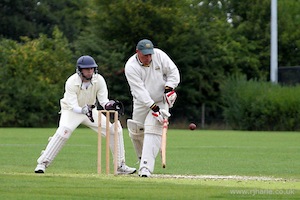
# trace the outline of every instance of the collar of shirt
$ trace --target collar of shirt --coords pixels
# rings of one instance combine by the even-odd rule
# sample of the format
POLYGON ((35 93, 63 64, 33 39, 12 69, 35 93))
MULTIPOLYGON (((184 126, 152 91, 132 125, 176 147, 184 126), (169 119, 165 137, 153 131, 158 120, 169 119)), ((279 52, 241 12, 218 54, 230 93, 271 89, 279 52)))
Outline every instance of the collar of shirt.
MULTIPOLYGON (((82 81, 81 77, 77 74, 77 76, 76 80, 75 85, 78 85, 80 87, 82 85, 82 81)), ((97 75, 96 77, 97 74, 93 74, 93 76, 90 82, 92 83, 92 85, 97 82, 97 77, 96 79, 97 75)))
POLYGON ((136 59, 140 66, 147 67, 151 66, 149 65, 151 64, 147 65, 144 65, 139 59, 137 53, 136 55, 136 59))

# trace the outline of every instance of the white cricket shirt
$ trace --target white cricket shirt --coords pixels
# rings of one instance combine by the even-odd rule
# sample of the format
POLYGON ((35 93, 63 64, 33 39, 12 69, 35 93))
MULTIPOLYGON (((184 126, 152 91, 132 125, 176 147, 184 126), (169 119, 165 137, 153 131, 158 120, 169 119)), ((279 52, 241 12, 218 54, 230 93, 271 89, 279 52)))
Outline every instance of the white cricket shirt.
POLYGON ((134 101, 137 101, 148 107, 150 107, 153 103, 163 101, 164 95, 164 90, 166 85, 174 89, 177 87, 180 81, 180 77, 179 72, 177 67, 167 54, 160 49, 154 48, 154 54, 152 54, 152 60, 151 64, 147 67, 140 64, 137 58, 137 54, 135 54, 129 58, 125 65, 125 75, 129 84, 132 96, 134 101))
POLYGON ((90 85, 86 88, 87 87, 82 87, 82 81, 80 77, 77 73, 75 73, 67 79, 65 86, 65 91, 64 96, 60 101, 62 111, 63 110, 72 110, 77 107, 82 107, 85 105, 94 105, 96 102, 96 96, 101 106, 104 106, 109 101, 108 96, 108 91, 106 83, 104 78, 99 74, 94 74, 90 85))

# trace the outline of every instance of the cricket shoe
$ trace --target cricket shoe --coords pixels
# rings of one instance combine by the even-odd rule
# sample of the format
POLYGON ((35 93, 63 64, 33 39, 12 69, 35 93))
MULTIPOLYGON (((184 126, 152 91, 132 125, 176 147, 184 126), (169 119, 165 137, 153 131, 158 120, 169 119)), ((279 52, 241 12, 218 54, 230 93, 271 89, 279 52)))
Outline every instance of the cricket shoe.
POLYGON ((36 168, 35 169, 35 173, 44 173, 46 168, 44 164, 38 164, 36 168))
POLYGON ((140 169, 139 172, 139 176, 142 177, 150 177, 151 176, 151 172, 146 168, 144 167, 140 169))
POLYGON ((136 168, 132 168, 127 166, 128 165, 122 164, 117 170, 117 174, 121 175, 122 174, 132 174, 136 172, 136 168))

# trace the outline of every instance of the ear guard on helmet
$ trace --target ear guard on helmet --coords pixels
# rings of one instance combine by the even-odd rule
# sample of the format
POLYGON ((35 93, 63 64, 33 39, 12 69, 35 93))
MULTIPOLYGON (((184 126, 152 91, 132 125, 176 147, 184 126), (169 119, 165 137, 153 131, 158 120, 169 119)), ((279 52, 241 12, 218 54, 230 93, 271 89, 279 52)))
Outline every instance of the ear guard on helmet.
POLYGON ((81 75, 81 69, 86 68, 95 68, 94 72, 95 74, 98 73, 98 66, 94 59, 90 56, 88 55, 84 55, 86 56, 80 56, 82 57, 78 58, 77 62, 76 69, 77 74, 81 75))

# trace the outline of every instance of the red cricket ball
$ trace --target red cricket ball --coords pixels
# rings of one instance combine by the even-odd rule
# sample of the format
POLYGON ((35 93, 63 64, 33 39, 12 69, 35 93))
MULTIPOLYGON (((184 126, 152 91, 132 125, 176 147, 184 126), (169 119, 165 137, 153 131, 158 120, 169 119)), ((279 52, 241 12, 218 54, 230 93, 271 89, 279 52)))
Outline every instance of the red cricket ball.
POLYGON ((191 130, 195 130, 197 126, 193 123, 192 122, 189 126, 190 131, 191 130))

